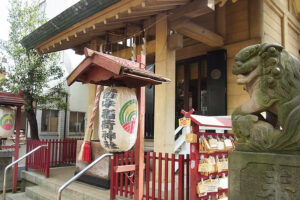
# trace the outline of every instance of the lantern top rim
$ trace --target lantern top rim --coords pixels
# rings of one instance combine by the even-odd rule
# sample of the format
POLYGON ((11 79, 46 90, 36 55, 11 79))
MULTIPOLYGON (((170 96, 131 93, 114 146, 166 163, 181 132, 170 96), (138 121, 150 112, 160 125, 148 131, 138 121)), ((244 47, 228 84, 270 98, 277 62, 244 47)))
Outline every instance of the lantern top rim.
POLYGON ((142 87, 148 85, 156 85, 161 84, 164 82, 170 82, 170 79, 164 77, 149 71, 144 70, 145 67, 141 63, 128 60, 114 56, 99 52, 95 51, 85 48, 84 50, 86 58, 74 69, 67 78, 68 86, 72 85, 76 81, 84 83, 90 83, 107 86, 118 85, 125 86, 130 88, 137 87, 142 87))

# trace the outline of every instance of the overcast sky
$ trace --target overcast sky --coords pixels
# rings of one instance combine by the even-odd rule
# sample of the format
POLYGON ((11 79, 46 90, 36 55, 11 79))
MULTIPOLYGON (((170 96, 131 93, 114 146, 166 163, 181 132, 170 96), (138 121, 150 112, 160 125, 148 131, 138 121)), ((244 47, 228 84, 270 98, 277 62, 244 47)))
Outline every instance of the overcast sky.
MULTIPOLYGON (((80 0, 63 0, 58 4, 57 5, 58 0, 47 0, 47 6, 48 8, 46 12, 48 20, 54 17, 60 13, 67 8, 79 1, 80 0)), ((8 0, 0 0, 0 39, 8 40, 9 29, 9 25, 7 21, 8 11, 9 4, 8 0)))
POLYGON ((8 9, 8 0, 0 0, 0 39, 2 39, 7 40, 8 38, 9 29, 9 25, 7 21, 8 9))

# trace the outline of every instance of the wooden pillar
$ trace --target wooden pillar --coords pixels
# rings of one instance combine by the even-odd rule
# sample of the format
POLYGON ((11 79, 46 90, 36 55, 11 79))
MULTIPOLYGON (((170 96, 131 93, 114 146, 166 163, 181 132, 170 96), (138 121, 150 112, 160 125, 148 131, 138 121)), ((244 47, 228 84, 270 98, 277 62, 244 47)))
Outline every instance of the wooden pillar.
MULTIPOLYGON (((15 120, 16 120, 16 128, 15 145, 14 160, 17 160, 19 157, 19 147, 20 135, 21 117, 21 106, 18 106, 17 108, 17 112, 15 120)), ((17 162, 14 166, 13 171, 13 181, 12 192, 14 193, 16 192, 17 184, 18 165, 18 163, 17 162)))
POLYGON ((155 100, 154 123, 154 151, 157 152, 170 153, 174 153, 174 142, 175 120, 175 74, 176 70, 175 63, 175 50, 170 50, 168 47, 168 32, 169 34, 167 19, 167 15, 163 13, 156 16, 156 37, 155 60, 155 73, 159 74, 170 79, 171 79, 171 83, 155 86, 155 100))
MULTIPOLYGON (((134 200, 142 200, 143 198, 144 178, 144 165, 145 167, 144 160, 144 136, 145 110, 145 87, 140 87, 142 88, 137 88, 137 94, 139 110, 139 116, 138 133, 136 142, 135 147, 135 176, 134 195, 134 200)), ((141 68, 141 69, 145 69, 145 55, 138 55, 137 60, 137 62, 142 63, 141 68)))
POLYGON ((287 48, 287 43, 289 34, 288 33, 288 18, 286 14, 286 13, 283 14, 282 23, 282 46, 285 48, 287 48))

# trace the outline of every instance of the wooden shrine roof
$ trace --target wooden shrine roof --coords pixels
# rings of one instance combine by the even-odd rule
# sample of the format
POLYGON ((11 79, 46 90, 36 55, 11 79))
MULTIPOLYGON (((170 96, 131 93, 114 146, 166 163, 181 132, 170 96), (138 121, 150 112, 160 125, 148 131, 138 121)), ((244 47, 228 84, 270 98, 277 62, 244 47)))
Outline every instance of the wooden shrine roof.
POLYGON ((150 17, 175 8, 178 6, 185 5, 192 0, 178 0, 174 1, 156 0, 88 0, 80 1, 64 11, 25 37, 21 42, 26 49, 36 49, 41 54, 59 51, 79 46, 96 38, 98 38, 106 35, 108 31, 126 28, 128 24, 140 22, 139 24, 150 17))
POLYGON ((21 96, 20 94, 16 94, 3 92, 0 92, 0 105, 18 106, 21 106, 26 104, 24 100, 21 96))
POLYGON ((161 76, 145 70, 140 69, 140 63, 124 59, 110 55, 102 53, 85 48, 84 52, 86 57, 67 78, 68 86, 77 81, 84 83, 90 83, 103 85, 108 86, 115 85, 123 85, 132 88, 137 87, 141 87, 147 85, 156 85, 160 84, 164 82, 170 82, 170 80, 161 76))

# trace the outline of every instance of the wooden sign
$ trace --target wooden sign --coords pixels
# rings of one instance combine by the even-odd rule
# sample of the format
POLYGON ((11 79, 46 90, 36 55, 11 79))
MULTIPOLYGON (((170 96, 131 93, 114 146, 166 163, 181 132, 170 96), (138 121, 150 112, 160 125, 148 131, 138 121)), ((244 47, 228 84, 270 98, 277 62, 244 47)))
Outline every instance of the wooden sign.
POLYGON ((193 133, 187 133, 185 136, 185 142, 188 143, 197 143, 197 135, 193 133))
POLYGON ((186 127, 191 126, 191 120, 192 119, 188 118, 183 117, 185 118, 180 118, 179 121, 179 126, 186 127))

